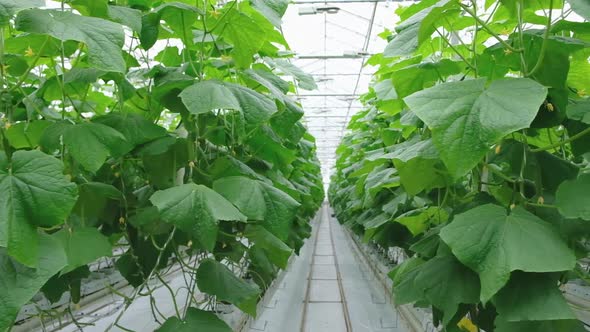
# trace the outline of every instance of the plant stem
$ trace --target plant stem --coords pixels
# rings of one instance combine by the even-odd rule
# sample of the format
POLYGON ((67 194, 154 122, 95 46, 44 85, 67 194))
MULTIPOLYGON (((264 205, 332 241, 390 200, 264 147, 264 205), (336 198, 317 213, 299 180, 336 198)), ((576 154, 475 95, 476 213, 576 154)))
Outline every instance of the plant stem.
POLYGON ((466 6, 460 3, 459 2, 459 6, 475 19, 477 23, 489 33, 505 47, 509 50, 513 52, 518 53, 523 52, 523 49, 516 49, 504 40, 490 28, 489 28, 487 24, 482 20, 472 11, 466 6))
MULTIPOLYGON (((479 21, 475 20, 475 25, 473 34, 472 38, 473 38, 472 42, 472 46, 471 48, 473 53, 474 71, 476 79, 478 77, 477 64, 477 60, 476 53, 477 55, 476 49, 476 45, 478 29, 478 22, 479 21)), ((477 1, 475 0, 471 0, 472 5, 474 9, 474 13, 477 17, 477 1)))
POLYGON ((11 92, 21 87, 24 82, 27 78, 30 73, 35 67, 42 55, 42 53, 47 45, 50 39, 48 35, 45 41, 42 45, 32 63, 27 69, 21 76, 15 86, 13 86, 7 91, 11 92))
POLYGON ((5 74, 4 53, 4 28, 0 28, 0 89, 4 89, 5 78, 5 74))
POLYGON ((557 207, 556 205, 546 204, 542 204, 527 202, 525 202, 525 205, 535 207, 546 208, 550 208, 557 209, 557 207))
POLYGON ((570 137, 569 139, 557 143, 544 147, 535 149, 531 149, 532 152, 538 152, 550 150, 561 146, 565 144, 570 143, 590 133, 590 127, 589 127, 575 135, 570 137))
POLYGON ((460 53, 444 35, 437 29, 439 28, 435 28, 436 31, 439 35, 452 50, 464 61, 469 68, 475 71, 476 71, 476 68, 460 53))
POLYGON ((541 48, 540 54, 538 59, 535 65, 531 71, 525 76, 529 77, 532 76, 541 66, 545 56, 547 47, 548 45, 549 36, 551 28, 552 16, 553 4, 553 0, 550 0, 549 11, 547 19, 546 30, 545 28, 544 39, 541 48))

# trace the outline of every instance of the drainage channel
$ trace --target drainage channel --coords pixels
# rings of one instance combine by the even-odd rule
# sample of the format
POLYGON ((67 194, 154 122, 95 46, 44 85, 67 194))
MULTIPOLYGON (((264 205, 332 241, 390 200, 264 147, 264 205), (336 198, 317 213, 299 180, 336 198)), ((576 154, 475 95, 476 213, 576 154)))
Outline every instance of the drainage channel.
POLYGON ((329 331, 343 331, 352 332, 352 328, 337 255, 327 206, 323 206, 321 214, 321 219, 316 231, 315 241, 307 283, 301 325, 301 332, 329 331))

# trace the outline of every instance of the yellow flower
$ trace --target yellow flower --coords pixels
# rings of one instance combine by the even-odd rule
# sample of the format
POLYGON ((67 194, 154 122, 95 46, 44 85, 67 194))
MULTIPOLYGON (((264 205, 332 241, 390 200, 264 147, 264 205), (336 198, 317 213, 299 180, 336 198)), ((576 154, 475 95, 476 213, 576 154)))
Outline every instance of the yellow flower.
POLYGON ((501 150, 501 145, 497 145, 495 149, 495 154, 500 154, 501 150))
POLYGON ((221 58, 222 61, 226 62, 230 62, 232 59, 232 57, 227 55, 222 55, 221 58))
POLYGON ((119 224, 123 225, 124 223, 125 225, 125 218, 124 217, 120 217, 119 220, 119 224))
POLYGON ((578 96, 582 97, 586 97, 588 94, 586 90, 584 89, 580 89, 580 91, 579 89, 577 93, 578 95, 578 96))
POLYGON ((465 317, 456 325, 460 328, 460 329, 465 331, 472 332, 477 332, 478 330, 477 326, 473 324, 473 323, 469 318, 465 317))
POLYGON ((25 56, 28 57, 32 57, 36 54, 35 53, 31 47, 29 46, 25 52, 25 56))
POLYGON ((218 18, 221 14, 218 10, 214 10, 210 12, 211 16, 215 17, 213 18, 218 18))
POLYGON ((538 204, 544 204, 544 200, 543 196, 540 196, 537 201, 538 204))
POLYGON ((502 35, 509 35, 511 32, 512 31, 507 28, 505 28, 501 30, 500 33, 502 35))
POLYGON ((547 106, 547 110, 551 112, 553 112, 555 109, 553 104, 548 102, 546 108, 547 106))
POLYGON ((504 53, 505 55, 509 55, 513 53, 512 50, 507 48, 508 49, 504 49, 504 53))
POLYGON ((10 122, 6 122, 5 125, 5 129, 7 129, 11 128, 12 124, 10 122))

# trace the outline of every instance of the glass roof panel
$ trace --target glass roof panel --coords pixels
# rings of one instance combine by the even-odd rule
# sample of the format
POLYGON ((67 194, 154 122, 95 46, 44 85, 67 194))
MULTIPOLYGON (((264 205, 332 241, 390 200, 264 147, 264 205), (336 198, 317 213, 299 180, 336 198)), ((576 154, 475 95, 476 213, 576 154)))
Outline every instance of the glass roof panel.
POLYGON ((335 151, 345 130, 347 123, 351 116, 363 108, 357 98, 368 90, 374 68, 365 65, 369 56, 383 51, 387 43, 377 35, 387 29, 392 30, 396 22, 394 11, 401 4, 410 4, 411 1, 350 0, 328 1, 295 0, 283 18, 283 31, 292 49, 298 56, 291 61, 308 73, 312 74, 317 81, 318 89, 314 91, 301 90, 298 97, 306 112, 304 120, 310 131, 317 139, 318 153, 322 166, 324 181, 327 185, 335 160, 335 151), (329 10, 337 13, 325 13, 329 10))

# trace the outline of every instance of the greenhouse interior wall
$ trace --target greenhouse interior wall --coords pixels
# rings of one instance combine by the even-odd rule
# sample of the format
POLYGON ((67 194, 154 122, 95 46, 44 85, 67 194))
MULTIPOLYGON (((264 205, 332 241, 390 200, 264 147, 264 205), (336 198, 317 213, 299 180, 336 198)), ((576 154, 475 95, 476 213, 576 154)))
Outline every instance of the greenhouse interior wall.
POLYGON ((58 331, 351 332, 590 332, 590 0, 0 0, 0 332, 58 331))

